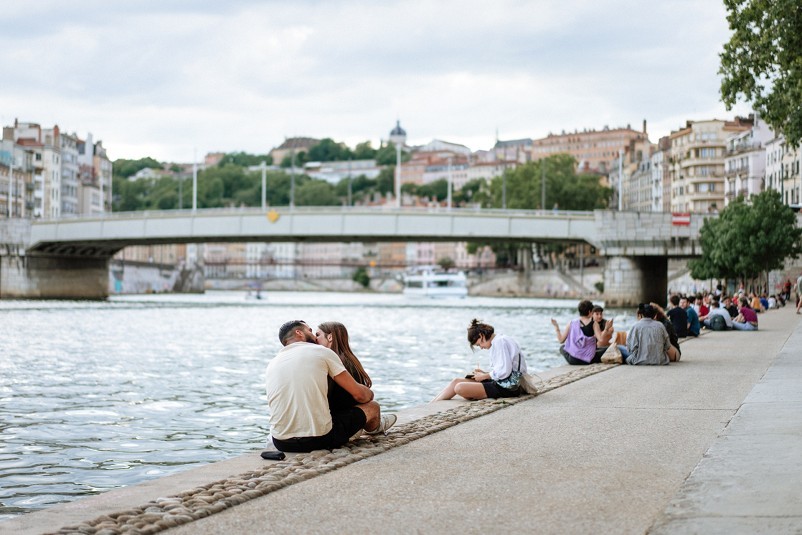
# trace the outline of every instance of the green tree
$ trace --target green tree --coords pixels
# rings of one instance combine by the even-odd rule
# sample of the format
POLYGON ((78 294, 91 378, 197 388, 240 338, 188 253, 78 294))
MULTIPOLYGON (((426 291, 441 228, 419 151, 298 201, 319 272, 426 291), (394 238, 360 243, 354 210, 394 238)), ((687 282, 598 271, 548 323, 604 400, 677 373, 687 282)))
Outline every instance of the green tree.
POLYGON ((137 160, 123 159, 118 159, 114 161, 112 167, 114 175, 127 178, 135 174, 145 168, 157 169, 161 170, 163 167, 161 163, 154 159, 149 157, 145 157, 137 160))
POLYGON ((263 161, 267 165, 273 165, 273 159, 271 155, 267 154, 261 155, 251 154, 244 152, 233 152, 225 154, 218 164, 218 166, 223 167, 227 165, 234 165, 242 167, 259 166, 263 161))
MULTIPOLYGON (((389 143, 379 148, 376 152, 375 158, 378 165, 395 165, 397 162, 397 155, 395 146, 393 143, 389 143)), ((411 158, 410 154, 402 150, 401 153, 401 159, 402 163, 407 161, 411 158)))
POLYGON ((368 273, 365 267, 358 267, 353 276, 353 280, 361 285, 365 288, 369 287, 370 282, 370 278, 368 273))
POLYGON ((732 35, 720 56, 721 92, 722 100, 729 110, 742 97, 751 104, 774 129, 783 133, 791 146, 798 147, 802 137, 802 53, 802 11, 797 0, 723 0, 728 12, 727 18, 732 35))
POLYGON ((752 198, 752 205, 748 204, 740 197, 726 207, 717 218, 710 218, 705 221, 700 231, 701 257, 690 262, 691 276, 698 279, 729 279, 744 282, 753 281, 764 275, 767 281, 769 271, 782 268, 787 258, 795 258, 802 254, 802 230, 796 224, 796 217, 790 207, 783 205, 778 192, 766 191, 752 198))
POLYGON ((341 161, 353 159, 353 154, 349 148, 343 143, 339 143, 330 138, 324 138, 318 143, 310 148, 307 157, 309 161, 325 162, 326 161, 341 161))
POLYGON ((377 150, 372 147, 370 140, 365 142, 357 144, 353 152, 354 159, 358 160, 375 159, 377 150))
POLYGON ((335 192, 334 186, 323 180, 311 179, 304 182, 300 187, 296 187, 295 204, 299 206, 325 206, 340 205, 341 201, 335 192))
POLYGON ((510 170, 505 171, 504 175, 493 179, 490 184, 490 197, 488 203, 491 207, 501 208, 506 197, 506 207, 513 209, 550 209, 556 206, 563 210, 590 210, 607 207, 612 189, 602 186, 598 176, 589 174, 577 175, 575 170, 576 162, 572 156, 565 154, 558 154, 535 162, 530 162, 510 170), (541 206, 543 197, 542 178, 545 178, 545 206, 541 206))
MULTIPOLYGON (((294 154, 294 165, 296 169, 305 165, 309 160, 305 151, 300 151, 294 154)), ((293 155, 292 153, 285 156, 280 163, 280 167, 285 168, 291 168, 293 164, 293 155)))
POLYGON ((382 169, 376 179, 376 191, 383 195, 385 194, 394 192, 395 176, 395 165, 389 166, 382 169))

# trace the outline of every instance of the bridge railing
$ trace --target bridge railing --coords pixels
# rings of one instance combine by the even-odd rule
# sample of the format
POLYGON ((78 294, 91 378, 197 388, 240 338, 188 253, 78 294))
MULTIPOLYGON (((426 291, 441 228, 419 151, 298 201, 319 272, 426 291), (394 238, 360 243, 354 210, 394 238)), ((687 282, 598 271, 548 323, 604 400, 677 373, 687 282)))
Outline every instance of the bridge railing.
MULTIPOLYGON (((594 211, 538 210, 500 209, 475 207, 463 208, 450 208, 437 206, 429 207, 399 207, 377 206, 312 206, 292 207, 286 206, 268 207, 267 211, 275 211, 281 215, 311 215, 317 213, 344 213, 402 214, 481 215, 510 217, 508 216, 547 218, 577 218, 588 219, 594 217, 594 211)), ((266 213, 261 207, 244 207, 228 208, 218 208, 159 210, 112 212, 88 215, 84 214, 66 214, 56 218, 44 218, 33 220, 34 223, 39 222, 49 223, 63 221, 79 220, 86 221, 93 220, 157 218, 167 218, 201 216, 250 215, 266 213)))

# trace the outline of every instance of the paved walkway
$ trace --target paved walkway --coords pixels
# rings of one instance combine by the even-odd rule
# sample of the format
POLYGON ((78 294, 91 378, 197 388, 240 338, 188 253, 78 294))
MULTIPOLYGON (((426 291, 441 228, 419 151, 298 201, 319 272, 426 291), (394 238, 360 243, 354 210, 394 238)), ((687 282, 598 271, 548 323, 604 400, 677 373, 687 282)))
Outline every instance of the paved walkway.
MULTIPOLYGON (((208 533, 343 533, 355 531, 397 533, 487 532, 512 530, 547 533, 711 533, 802 533, 802 354, 802 325, 791 307, 761 315, 761 330, 753 333, 711 333, 683 345, 683 361, 666 367, 615 367, 497 411, 445 429, 173 529, 166 531, 169 535, 208 533)), ((0 523, 0 533, 39 533, 145 503, 211 481, 270 465, 254 454, 0 523)), ((405 419, 462 405, 453 401, 429 405, 404 414, 405 419)))

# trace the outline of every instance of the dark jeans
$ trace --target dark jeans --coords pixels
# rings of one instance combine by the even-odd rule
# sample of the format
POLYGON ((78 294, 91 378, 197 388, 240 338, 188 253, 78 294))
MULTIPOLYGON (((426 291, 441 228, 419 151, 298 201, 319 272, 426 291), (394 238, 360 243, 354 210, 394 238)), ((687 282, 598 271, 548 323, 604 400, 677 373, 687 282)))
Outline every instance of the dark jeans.
POLYGON ((560 345, 560 352, 569 365, 586 365, 594 363, 601 363, 601 355, 603 351, 600 353, 597 351, 593 358, 590 362, 586 362, 582 360, 576 358, 572 356, 564 349, 564 345, 560 345))

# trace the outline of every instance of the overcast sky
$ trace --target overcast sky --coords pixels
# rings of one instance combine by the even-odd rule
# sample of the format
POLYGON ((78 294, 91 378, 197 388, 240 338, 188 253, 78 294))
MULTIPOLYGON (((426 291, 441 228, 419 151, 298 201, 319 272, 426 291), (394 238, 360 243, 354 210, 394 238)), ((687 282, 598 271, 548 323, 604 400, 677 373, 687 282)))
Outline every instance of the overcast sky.
POLYGON ((0 13, 0 120, 4 126, 18 119, 102 139, 111 159, 151 156, 161 160, 186 162, 211 151, 265 153, 290 136, 330 137, 352 145, 370 139, 377 147, 399 118, 413 145, 436 138, 462 143, 474 150, 491 148, 496 139, 536 138, 566 130, 626 126, 640 129, 645 118, 652 142, 692 119, 727 118, 750 111, 746 104, 728 113, 719 100, 718 55, 729 33, 721 0, 498 0, 490 1, 250 0, 124 0, 5 2, 0 13))

